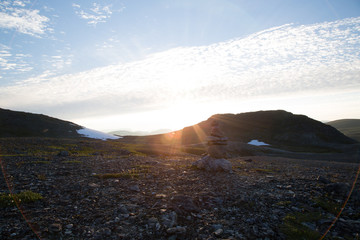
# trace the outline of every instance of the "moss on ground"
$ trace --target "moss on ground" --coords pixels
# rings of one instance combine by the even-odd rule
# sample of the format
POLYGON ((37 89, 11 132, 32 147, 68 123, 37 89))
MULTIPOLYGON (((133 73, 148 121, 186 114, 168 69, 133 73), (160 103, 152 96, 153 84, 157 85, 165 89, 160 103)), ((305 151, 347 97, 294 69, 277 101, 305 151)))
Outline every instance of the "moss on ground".
POLYGON ((30 191, 26 191, 15 194, 3 193, 0 194, 0 207, 16 206, 15 205, 16 202, 20 204, 23 203, 29 203, 37 201, 43 199, 42 195, 41 194, 30 191))
POLYGON ((283 220, 283 224, 280 227, 281 232, 285 234, 288 240, 289 239, 293 240, 314 239, 318 239, 322 236, 321 235, 320 233, 314 230, 313 230, 306 226, 306 223, 311 223, 321 219, 322 217, 321 213, 319 212, 309 212, 303 213, 295 212, 297 213, 292 213, 285 216, 283 220))

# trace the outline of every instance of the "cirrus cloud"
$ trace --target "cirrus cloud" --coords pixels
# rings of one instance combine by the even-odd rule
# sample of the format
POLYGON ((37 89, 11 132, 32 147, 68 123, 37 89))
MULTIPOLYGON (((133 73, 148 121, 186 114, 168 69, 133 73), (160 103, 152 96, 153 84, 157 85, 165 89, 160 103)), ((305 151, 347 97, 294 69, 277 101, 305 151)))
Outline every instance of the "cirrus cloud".
POLYGON ((111 16, 113 13, 111 9, 112 5, 108 5, 102 6, 101 4, 95 3, 92 4, 92 7, 89 8, 84 10, 79 4, 72 4, 72 5, 75 11, 75 14, 81 18, 82 19, 86 20, 89 25, 95 26, 99 23, 103 23, 107 21, 111 16))
POLYGON ((49 18, 40 14, 39 10, 35 9, 31 10, 32 9, 25 9, 26 3, 23 1, 0 1, 0 28, 14 30, 23 34, 31 35, 32 36, 39 37, 45 33, 50 30, 48 27, 49 18))

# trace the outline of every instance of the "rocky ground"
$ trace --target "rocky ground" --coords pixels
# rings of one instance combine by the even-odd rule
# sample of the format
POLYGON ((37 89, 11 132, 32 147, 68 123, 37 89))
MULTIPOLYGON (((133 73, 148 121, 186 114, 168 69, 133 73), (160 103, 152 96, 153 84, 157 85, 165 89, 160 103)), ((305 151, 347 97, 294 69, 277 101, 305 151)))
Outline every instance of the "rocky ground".
POLYGON ((0 181, 0 239, 7 239, 262 239, 318 239, 331 227, 327 235, 325 239, 359 239, 360 227, 360 183, 355 183, 351 197, 347 200, 352 188, 359 167, 358 163, 347 163, 260 156, 228 158, 234 167, 232 173, 217 172, 211 173, 194 169, 191 164, 200 158, 196 155, 184 154, 154 156, 142 154, 132 150, 132 146, 112 141, 31 139, 1 139, 0 157, 3 176, 0 181), (41 194, 41 200, 18 203, 18 207, 5 199, 10 192, 17 194, 25 191, 41 194), (331 228, 332 223, 346 201, 347 203, 335 224, 331 228))

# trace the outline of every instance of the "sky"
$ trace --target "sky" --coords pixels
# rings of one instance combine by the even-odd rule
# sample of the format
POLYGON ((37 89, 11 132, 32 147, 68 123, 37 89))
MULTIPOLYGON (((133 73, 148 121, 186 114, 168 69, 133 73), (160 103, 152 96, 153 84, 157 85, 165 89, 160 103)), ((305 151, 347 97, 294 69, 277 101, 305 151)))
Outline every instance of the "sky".
POLYGON ((149 131, 161 129, 177 130, 204 120, 214 114, 223 113, 239 113, 252 111, 281 109, 297 114, 303 114, 320 121, 327 121, 346 118, 360 118, 360 0, 185 0, 51 0, 0 0, 0 108, 43 114, 69 121, 100 131, 126 130, 139 131, 149 131))

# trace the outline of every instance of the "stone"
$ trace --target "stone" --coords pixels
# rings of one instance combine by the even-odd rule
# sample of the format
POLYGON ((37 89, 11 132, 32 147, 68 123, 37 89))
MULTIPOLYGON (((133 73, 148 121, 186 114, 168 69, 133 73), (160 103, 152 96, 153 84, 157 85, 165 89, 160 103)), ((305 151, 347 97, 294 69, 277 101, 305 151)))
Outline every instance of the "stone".
POLYGON ((208 153, 211 157, 216 158, 224 158, 228 155, 227 154, 225 147, 222 145, 210 145, 208 148, 208 153))
POLYGON ((129 187, 130 190, 136 192, 140 192, 140 189, 138 185, 133 185, 129 187))
POLYGON ((162 215, 161 219, 163 224, 166 228, 171 228, 177 224, 177 216, 176 212, 172 211, 170 213, 162 215))
POLYGON ((70 156, 70 153, 67 151, 63 150, 59 152, 58 155, 58 156, 62 157, 66 157, 70 156))
POLYGON ((200 209, 195 204, 192 198, 187 196, 182 195, 178 195, 176 196, 175 196, 171 199, 173 207, 174 210, 179 214, 194 212, 199 212, 200 209))
POLYGON ((331 181, 324 177, 323 176, 319 176, 317 179, 317 181, 321 182, 319 183, 327 184, 331 183, 331 181))
POLYGON ((350 185, 346 183, 342 183, 341 182, 337 183, 331 183, 326 185, 325 187, 325 191, 329 192, 327 193, 332 193, 336 195, 337 196, 344 196, 348 193, 350 189, 350 185))
POLYGON ((51 224, 49 227, 49 231, 53 233, 57 233, 61 231, 62 229, 62 225, 57 223, 53 223, 55 224, 51 224))
POLYGON ((212 157, 208 155, 206 155, 206 156, 197 161, 193 163, 193 166, 199 169, 200 169, 213 172, 220 171, 228 172, 232 172, 232 164, 228 161, 224 159, 217 159, 212 157))
POLYGON ((215 236, 219 237, 223 232, 223 229, 219 228, 221 229, 218 229, 214 232, 215 236))

